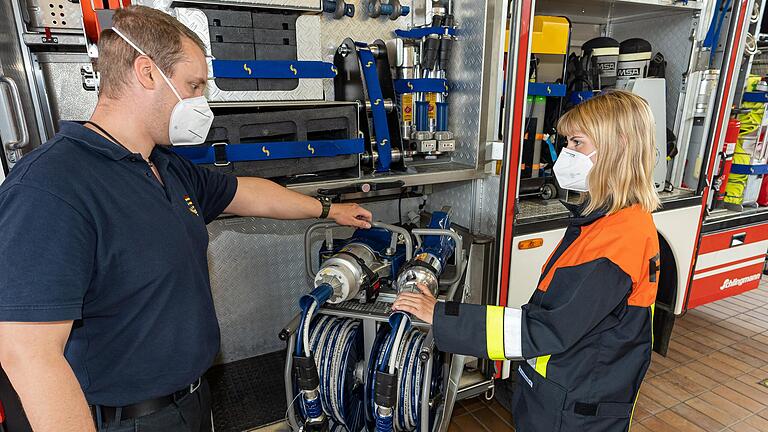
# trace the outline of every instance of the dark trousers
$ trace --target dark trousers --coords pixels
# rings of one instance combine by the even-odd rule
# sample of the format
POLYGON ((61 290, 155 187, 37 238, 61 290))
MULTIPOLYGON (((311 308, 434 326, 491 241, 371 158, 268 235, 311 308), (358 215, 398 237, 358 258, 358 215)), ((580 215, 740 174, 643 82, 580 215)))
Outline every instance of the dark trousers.
POLYGON ((200 387, 197 391, 182 398, 176 402, 157 412, 143 417, 121 421, 117 424, 101 425, 99 432, 212 432, 211 417, 211 402, 210 389, 206 381, 202 380, 200 387))
POLYGON ((29 424, 17 394, 16 394, 2 368, 0 368, 0 402, 5 409, 6 421, 4 425, 6 432, 32 432, 32 428, 29 424))

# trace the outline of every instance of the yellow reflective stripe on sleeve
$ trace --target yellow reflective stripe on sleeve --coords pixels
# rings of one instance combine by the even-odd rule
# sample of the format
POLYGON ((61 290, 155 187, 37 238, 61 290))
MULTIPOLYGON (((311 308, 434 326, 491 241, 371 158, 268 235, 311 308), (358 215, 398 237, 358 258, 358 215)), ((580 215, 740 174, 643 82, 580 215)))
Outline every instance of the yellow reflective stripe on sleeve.
POLYGON ((548 363, 552 355, 547 355, 545 356, 540 356, 536 358, 536 364, 535 369, 542 377, 546 378, 547 374, 547 369, 548 363))
POLYGON ((486 329, 487 341, 486 339, 488 357, 492 360, 505 360, 504 341, 504 308, 500 306, 487 306, 486 311, 486 329))

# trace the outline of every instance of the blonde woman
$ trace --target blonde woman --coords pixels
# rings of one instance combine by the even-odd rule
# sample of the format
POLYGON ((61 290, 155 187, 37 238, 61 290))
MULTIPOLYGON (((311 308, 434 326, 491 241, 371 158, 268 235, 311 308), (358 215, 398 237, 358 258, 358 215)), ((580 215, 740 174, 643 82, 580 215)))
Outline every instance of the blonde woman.
POLYGON ((513 415, 518 432, 628 431, 640 386, 651 360, 653 307, 656 295, 659 266, 659 243, 651 213, 660 206, 652 179, 655 161, 654 122, 649 106, 642 98, 627 92, 613 91, 579 104, 560 119, 557 132, 567 137, 567 148, 563 149, 554 167, 555 174, 562 187, 584 193, 580 205, 565 204, 572 214, 564 237, 543 268, 538 286, 528 303, 519 309, 454 303, 439 303, 429 294, 401 294, 392 307, 432 323, 437 346, 444 351, 494 359, 523 359, 518 369, 518 384, 513 403, 513 415))

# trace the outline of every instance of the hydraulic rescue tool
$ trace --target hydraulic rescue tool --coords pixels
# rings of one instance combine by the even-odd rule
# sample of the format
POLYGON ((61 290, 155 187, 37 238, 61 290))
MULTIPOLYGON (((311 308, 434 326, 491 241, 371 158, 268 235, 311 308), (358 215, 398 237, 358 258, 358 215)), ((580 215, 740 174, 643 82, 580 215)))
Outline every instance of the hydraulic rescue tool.
POLYGON ((350 238, 333 238, 332 223, 320 223, 309 228, 305 236, 306 267, 316 289, 299 300, 301 312, 297 320, 286 327, 281 337, 288 340, 290 350, 286 372, 286 389, 300 401, 288 409, 292 427, 315 431, 336 430, 375 430, 379 432, 429 430, 442 421, 439 414, 445 390, 445 356, 435 350, 429 327, 400 312, 390 313, 390 303, 397 292, 418 290, 417 285, 425 285, 437 296, 440 286, 447 287, 449 296, 454 294, 466 264, 461 236, 450 229, 449 209, 433 213, 427 228, 408 231, 399 227, 375 222, 370 230, 356 230, 350 238), (321 229, 325 229, 325 241, 319 251, 321 262, 318 272, 313 271, 312 238, 321 229), (453 276, 444 277, 447 268, 454 266, 453 276), (362 314, 353 312, 362 307, 370 312, 362 314))

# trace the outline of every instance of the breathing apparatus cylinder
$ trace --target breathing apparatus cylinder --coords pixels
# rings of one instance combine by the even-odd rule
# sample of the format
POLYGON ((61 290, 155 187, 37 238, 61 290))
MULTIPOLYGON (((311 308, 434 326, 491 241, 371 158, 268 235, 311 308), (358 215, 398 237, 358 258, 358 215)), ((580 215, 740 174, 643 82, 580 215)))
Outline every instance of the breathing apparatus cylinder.
POLYGON ((615 86, 617 77, 617 65, 620 48, 617 40, 607 37, 598 37, 588 41, 582 46, 583 56, 588 58, 587 67, 590 77, 597 76, 599 82, 593 82, 593 88, 595 89, 615 86), (588 69, 596 68, 596 70, 590 70, 588 69))
POLYGON ((638 38, 632 38, 621 42, 618 60, 617 71, 617 84, 620 88, 623 83, 634 78, 643 78, 647 77, 650 63, 652 56, 652 46, 648 41, 638 38))

